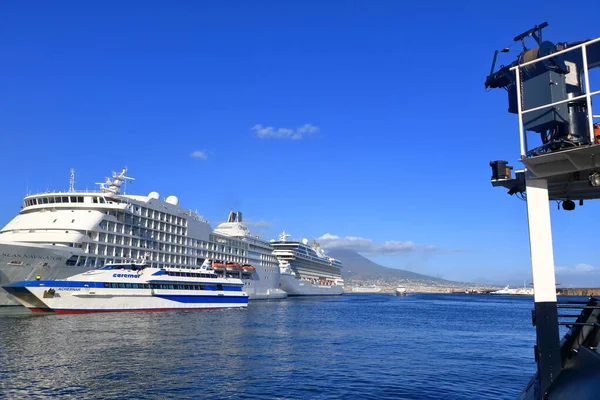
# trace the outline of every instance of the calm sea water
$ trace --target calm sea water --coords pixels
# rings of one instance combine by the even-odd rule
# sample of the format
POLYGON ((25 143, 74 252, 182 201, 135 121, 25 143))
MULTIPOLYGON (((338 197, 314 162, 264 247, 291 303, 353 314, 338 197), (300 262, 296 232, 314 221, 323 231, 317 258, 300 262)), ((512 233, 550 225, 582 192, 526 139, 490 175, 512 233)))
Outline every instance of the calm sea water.
POLYGON ((333 298, 294 298, 282 301, 252 302, 247 310, 193 311, 158 313, 129 313, 70 315, 40 315, 18 310, 0 311, 0 397, 11 398, 181 398, 334 399, 345 398, 370 399, 511 399, 517 396, 536 369, 533 358, 534 330, 531 324, 532 299, 499 296, 414 294, 404 297, 379 294, 348 294, 333 298))

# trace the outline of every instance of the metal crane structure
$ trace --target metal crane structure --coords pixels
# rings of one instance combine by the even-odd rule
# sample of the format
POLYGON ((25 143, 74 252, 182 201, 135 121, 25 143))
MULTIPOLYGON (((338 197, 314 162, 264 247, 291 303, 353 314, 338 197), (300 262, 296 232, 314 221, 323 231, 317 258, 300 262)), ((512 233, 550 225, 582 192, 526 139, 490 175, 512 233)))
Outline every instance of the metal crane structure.
POLYGON ((600 399, 600 299, 591 296, 587 301, 557 301, 550 209, 550 200, 558 201, 567 212, 575 209, 575 202, 600 198, 600 123, 600 115, 593 115, 592 98, 600 93, 591 89, 589 70, 600 67, 600 38, 571 42, 554 43, 542 39, 542 30, 549 25, 545 22, 515 37, 514 42, 521 42, 523 46, 515 61, 494 71, 499 53, 508 52, 508 48, 495 51, 490 72, 485 81, 486 89, 503 88, 507 91, 509 112, 518 115, 520 147, 520 161, 525 167, 512 173, 514 168, 505 160, 490 161, 492 174, 491 183, 494 187, 504 187, 508 193, 526 200, 534 292, 534 305, 532 321, 536 328, 535 359, 539 368, 518 399, 600 399), (569 329, 563 338, 558 337, 561 324, 569 329), (525 39, 535 42, 535 47, 527 48, 525 39))

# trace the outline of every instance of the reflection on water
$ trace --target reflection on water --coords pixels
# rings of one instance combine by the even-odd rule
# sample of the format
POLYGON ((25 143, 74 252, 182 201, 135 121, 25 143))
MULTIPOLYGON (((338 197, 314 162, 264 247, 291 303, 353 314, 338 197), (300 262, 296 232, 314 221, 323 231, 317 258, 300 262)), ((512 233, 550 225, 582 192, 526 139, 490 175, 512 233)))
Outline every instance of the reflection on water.
POLYGON ((458 295, 411 295, 404 297, 359 294, 328 298, 293 298, 281 301, 253 302, 244 310, 187 311, 160 313, 129 313, 70 315, 39 315, 0 309, 0 397, 17 398, 31 397, 90 398, 227 398, 296 399, 328 398, 463 399, 507 399, 516 397, 535 369, 533 358, 534 330, 530 321, 532 298, 518 298, 458 295))

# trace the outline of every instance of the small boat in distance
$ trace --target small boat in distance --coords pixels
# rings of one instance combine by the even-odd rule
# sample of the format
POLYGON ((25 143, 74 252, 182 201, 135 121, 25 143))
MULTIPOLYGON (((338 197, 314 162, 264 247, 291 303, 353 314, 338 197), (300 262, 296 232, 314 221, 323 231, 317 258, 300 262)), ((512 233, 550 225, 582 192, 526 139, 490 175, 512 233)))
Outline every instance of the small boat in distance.
POLYGON ((398 296, 406 296, 407 294, 406 288, 402 287, 397 287, 395 290, 395 295, 398 296))
POLYGON ((15 297, 20 303, 34 312, 53 312, 61 314, 104 312, 133 312, 164 311, 192 309, 246 308, 248 303, 248 295, 243 289, 244 284, 241 279, 220 276, 207 267, 194 271, 174 268, 167 270, 160 268, 150 267, 145 263, 119 263, 113 264, 72 276, 64 280, 39 280, 14 282, 4 286, 5 290, 15 297))
POLYGON ((517 294, 517 289, 515 288, 509 288, 509 286, 508 284, 505 288, 495 291, 489 293, 492 295, 513 295, 517 294))
POLYGON ((534 290, 532 287, 528 287, 524 285, 523 288, 511 288, 508 286, 502 289, 495 291, 489 293, 489 294, 494 295, 510 295, 533 296, 534 294, 534 290))
POLYGON ((378 286, 356 286, 351 289, 355 293, 380 293, 382 290, 382 288, 378 286))

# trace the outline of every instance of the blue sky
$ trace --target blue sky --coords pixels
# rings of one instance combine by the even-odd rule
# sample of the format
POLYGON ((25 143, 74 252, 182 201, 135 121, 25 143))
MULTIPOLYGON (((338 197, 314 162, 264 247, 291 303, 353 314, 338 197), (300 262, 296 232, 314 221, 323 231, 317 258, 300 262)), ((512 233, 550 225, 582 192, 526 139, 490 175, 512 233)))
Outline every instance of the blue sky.
MULTIPOLYGON (((508 113, 505 91, 483 91, 494 49, 511 45, 513 36, 544 20, 549 22, 544 38, 555 41, 571 41, 599 36, 591 17, 600 11, 600 4, 589 4, 576 24, 574 17, 562 18, 563 1, 486 3, 482 2, 312 1, 196 2, 183 0, 174 2, 41 2, 3 2, 0 6, 0 63, 2 70, 0 105, 0 145, 3 150, 3 192, 0 198, 0 223, 5 224, 17 213, 25 191, 67 190, 70 167, 76 169, 77 189, 92 188, 108 174, 127 165, 136 181, 127 187, 130 193, 145 194, 156 189, 163 196, 176 194, 184 206, 197 210, 215 225, 226 218, 229 209, 240 209, 262 235, 270 239, 286 228, 294 237, 362 238, 358 248, 370 250, 369 256, 381 264, 452 279, 501 282, 531 280, 525 203, 490 186, 489 160, 509 159, 516 168, 519 148, 516 118, 508 113)), ((594 217, 600 208, 592 202, 572 213, 553 211, 555 257, 560 279, 565 285, 600 284, 600 263, 594 243, 594 217)), ((500 60, 507 64, 515 58, 515 52, 500 60)))

